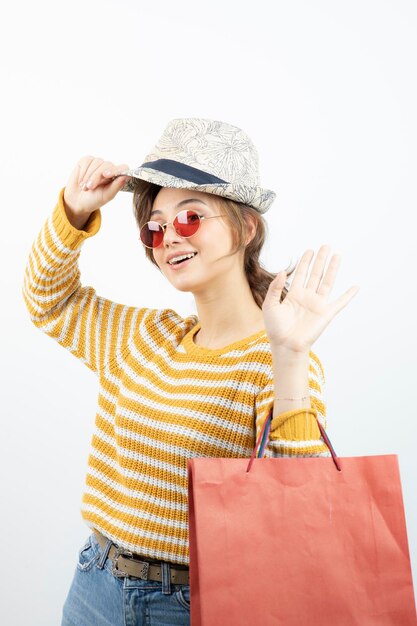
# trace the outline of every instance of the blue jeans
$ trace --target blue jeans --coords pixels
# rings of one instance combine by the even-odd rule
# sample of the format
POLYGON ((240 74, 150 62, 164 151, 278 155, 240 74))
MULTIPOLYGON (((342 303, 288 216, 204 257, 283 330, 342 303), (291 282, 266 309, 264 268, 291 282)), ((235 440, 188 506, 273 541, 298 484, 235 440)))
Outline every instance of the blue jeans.
POLYGON ((78 561, 72 583, 63 608, 62 626, 190 626, 190 585, 170 584, 169 564, 163 564, 162 581, 147 581, 136 578, 118 578, 111 573, 112 562, 108 557, 108 552, 113 542, 109 540, 104 550, 101 549, 93 532, 79 552, 78 561))

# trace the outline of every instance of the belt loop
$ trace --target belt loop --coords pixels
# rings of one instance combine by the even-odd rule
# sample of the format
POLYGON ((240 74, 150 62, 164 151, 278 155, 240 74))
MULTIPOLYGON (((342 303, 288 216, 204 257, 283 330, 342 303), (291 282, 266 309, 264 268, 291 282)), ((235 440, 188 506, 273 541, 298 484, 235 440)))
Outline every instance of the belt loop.
POLYGON ((171 584, 170 567, 169 563, 165 562, 161 562, 162 580, 162 592, 166 595, 170 595, 171 593, 171 584))
POLYGON ((103 552, 96 566, 100 569, 103 569, 105 563, 107 559, 109 551, 113 543, 111 539, 108 539, 103 551, 103 552))

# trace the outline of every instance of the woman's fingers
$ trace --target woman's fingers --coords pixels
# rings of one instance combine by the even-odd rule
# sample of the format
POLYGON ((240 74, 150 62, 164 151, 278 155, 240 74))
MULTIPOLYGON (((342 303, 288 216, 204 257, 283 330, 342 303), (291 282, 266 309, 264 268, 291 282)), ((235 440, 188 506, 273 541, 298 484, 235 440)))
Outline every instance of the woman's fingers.
POLYGON ((94 158, 90 163, 85 171, 83 179, 80 182, 81 187, 86 186, 90 188, 90 184, 95 173, 97 172, 104 162, 104 160, 100 158, 94 158))
POLYGON ((360 289, 360 285, 355 285, 351 287, 334 302, 330 306, 331 314, 332 318, 342 310, 352 299, 356 295, 360 289))
POLYGON ((327 260, 330 249, 330 246, 326 245, 322 245, 318 252, 312 268, 310 276, 305 286, 310 289, 317 291, 318 288, 323 277, 325 265, 327 260))
POLYGON ((80 159, 71 174, 65 189, 64 196, 65 205, 72 214, 78 216, 87 216, 111 200, 126 183, 127 177, 119 176, 123 172, 129 169, 127 164, 116 165, 112 162, 103 160, 102 158, 86 155, 80 159))
POLYGON ((115 165, 111 162, 102 160, 98 163, 93 162, 87 171, 83 181, 79 184, 84 191, 95 189, 101 185, 108 185, 114 177, 118 175, 123 171, 129 169, 127 164, 115 165))
POLYGON ((77 178, 79 184, 88 180, 89 174, 90 172, 94 171, 95 167, 97 167, 98 163, 103 162, 103 159, 98 158, 88 155, 83 157, 79 160, 77 165, 78 167, 78 174, 77 178), (94 168, 94 163, 96 164, 94 168))
POLYGON ((104 187, 101 187, 102 191, 102 197, 104 202, 106 203, 113 199, 118 192, 122 189, 128 179, 128 176, 119 176, 110 180, 109 184, 104 187))
POLYGON ((317 290, 317 293, 327 298, 329 294, 334 285, 336 278, 337 273, 340 266, 341 260, 341 256, 338 254, 334 254, 331 258, 330 262, 321 284, 317 290))
POLYGON ((314 251, 310 249, 305 251, 300 260, 290 288, 306 288, 314 291, 323 296, 328 296, 335 282, 336 277, 341 261, 341 257, 338 253, 332 256, 326 271, 325 268, 331 247, 326 244, 320 247, 309 275, 309 269, 314 255, 314 251))
POLYGON ((291 284, 291 288, 303 288, 305 283, 306 278, 309 266, 314 255, 314 251, 310 249, 305 251, 300 260, 296 268, 293 279, 291 284))

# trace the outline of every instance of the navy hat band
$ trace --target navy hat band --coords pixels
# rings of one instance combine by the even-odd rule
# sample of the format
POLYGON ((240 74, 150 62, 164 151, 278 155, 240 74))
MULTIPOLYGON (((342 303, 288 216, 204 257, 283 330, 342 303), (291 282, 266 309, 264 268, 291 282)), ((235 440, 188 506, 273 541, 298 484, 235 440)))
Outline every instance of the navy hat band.
POLYGON ((157 160, 143 163, 140 167, 153 169, 162 172, 180 179, 183 179, 196 184, 228 184, 227 182, 213 175, 188 165, 169 159, 159 159, 157 160))

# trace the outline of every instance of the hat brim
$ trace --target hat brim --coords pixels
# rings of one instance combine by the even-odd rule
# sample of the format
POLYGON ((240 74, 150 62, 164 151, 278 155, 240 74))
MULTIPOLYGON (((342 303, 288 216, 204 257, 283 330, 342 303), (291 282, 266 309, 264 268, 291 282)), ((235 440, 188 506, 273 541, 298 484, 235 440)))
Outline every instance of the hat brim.
MULTIPOLYGON (((228 183, 199 184, 173 176, 169 174, 149 168, 141 167, 125 171, 121 175, 128 176, 134 179, 138 179, 164 187, 191 189, 224 197, 252 207, 262 213, 266 212, 276 198, 276 193, 271 190, 255 186, 236 185, 228 183)), ((122 189, 122 191, 133 192, 135 187, 133 181, 129 180, 122 189)))

